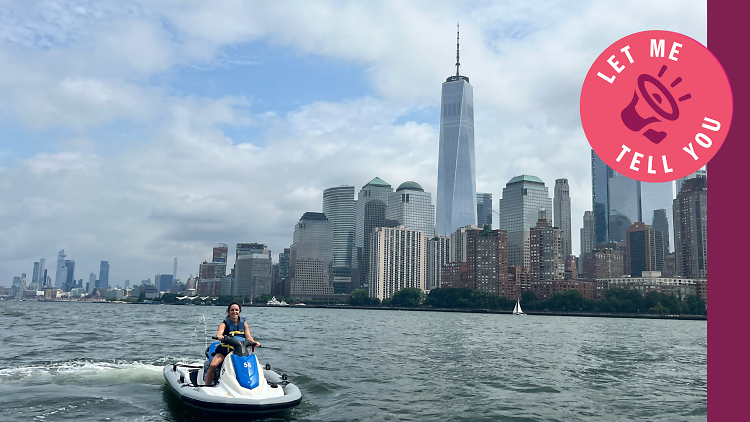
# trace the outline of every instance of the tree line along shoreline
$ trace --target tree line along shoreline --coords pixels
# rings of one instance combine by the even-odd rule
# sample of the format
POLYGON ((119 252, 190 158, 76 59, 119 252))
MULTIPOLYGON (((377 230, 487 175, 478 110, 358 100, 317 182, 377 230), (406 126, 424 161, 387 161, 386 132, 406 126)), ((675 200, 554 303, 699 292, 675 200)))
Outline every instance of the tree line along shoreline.
MULTIPOLYGON (((524 312, 534 315, 631 317, 656 318, 666 317, 670 318, 681 317, 685 319, 707 319, 707 310, 705 301, 699 295, 689 295, 683 298, 670 294, 652 291, 644 296, 639 290, 628 290, 618 287, 608 289, 603 299, 586 299, 575 289, 557 292, 548 300, 539 300, 532 290, 524 292, 520 299, 524 312)), ((496 296, 486 292, 461 288, 434 288, 427 294, 416 288, 405 288, 394 293, 392 297, 382 301, 376 298, 371 298, 364 289, 354 290, 348 297, 336 299, 305 300, 305 305, 311 307, 372 309, 387 309, 486 313, 506 313, 512 311, 517 300, 501 296, 496 296)), ((159 303, 181 305, 189 304, 225 306, 234 301, 251 306, 265 306, 273 295, 262 295, 251 302, 247 297, 222 296, 214 297, 207 301, 198 302, 178 299, 178 295, 167 293, 152 302, 159 303)), ((291 298, 275 297, 290 304, 295 304, 295 300, 291 298)), ((128 301, 136 303, 144 302, 144 296, 128 301)))

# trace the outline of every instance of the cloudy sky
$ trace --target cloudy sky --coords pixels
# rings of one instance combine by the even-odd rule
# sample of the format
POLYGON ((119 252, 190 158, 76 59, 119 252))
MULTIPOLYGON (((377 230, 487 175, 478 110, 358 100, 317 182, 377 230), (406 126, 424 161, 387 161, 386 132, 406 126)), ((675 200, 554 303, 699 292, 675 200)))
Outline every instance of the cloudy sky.
POLYGON ((44 258, 52 269, 59 249, 76 261, 76 278, 87 279, 103 259, 110 261, 110 284, 154 278, 155 273, 171 273, 174 257, 179 259, 178 277, 186 280, 219 242, 229 244, 232 257, 236 242, 268 243, 275 256, 291 244, 294 225, 305 211, 322 211, 322 189, 340 185, 363 186, 376 175, 394 186, 411 179, 436 193, 440 91, 455 62, 455 26, 460 20, 462 73, 470 77, 474 89, 477 191, 492 193, 495 210, 505 184, 516 174, 534 174, 553 187, 555 178, 568 178, 571 185, 574 253, 578 253, 583 212, 591 207, 589 148, 580 125, 578 102, 582 82, 592 62, 611 43, 629 34, 649 29, 675 30, 706 44, 706 1, 468 1, 301 2, 201 1, 0 1, 0 242, 0 285, 10 286, 13 276, 32 273, 34 261, 44 258))

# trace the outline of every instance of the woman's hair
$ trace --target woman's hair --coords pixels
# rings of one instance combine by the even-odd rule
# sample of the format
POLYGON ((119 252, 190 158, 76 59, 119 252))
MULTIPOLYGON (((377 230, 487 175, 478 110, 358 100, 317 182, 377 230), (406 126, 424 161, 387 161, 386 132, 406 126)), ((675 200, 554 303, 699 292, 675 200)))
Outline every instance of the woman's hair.
POLYGON ((230 317, 229 312, 232 306, 233 305, 237 305, 239 308, 241 314, 241 306, 238 302, 234 301, 232 302, 231 302, 227 308, 227 317, 230 317))

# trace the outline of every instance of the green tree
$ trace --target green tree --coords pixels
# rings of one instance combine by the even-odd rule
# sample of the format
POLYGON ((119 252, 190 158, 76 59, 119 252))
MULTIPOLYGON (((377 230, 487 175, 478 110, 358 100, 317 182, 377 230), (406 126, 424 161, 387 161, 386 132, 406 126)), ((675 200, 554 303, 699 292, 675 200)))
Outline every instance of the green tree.
POLYGON ((522 302, 534 302, 538 300, 536 295, 533 291, 527 290, 522 294, 521 299, 522 302))
POLYGON ((145 292, 140 292, 140 293, 136 302, 138 303, 142 303, 146 298, 145 292))
POLYGON ((370 298, 368 292, 363 289, 355 289, 352 293, 348 299, 349 305, 356 306, 376 306, 380 305, 380 300, 377 298, 370 298))
POLYGON ((260 296, 254 300, 254 303, 263 304, 264 304, 271 300, 273 296, 269 294, 265 294, 260 296))
POLYGON ((664 307, 661 303, 662 302, 657 302, 657 304, 653 307, 649 309, 650 312, 659 314, 668 312, 668 308, 664 307))
POLYGON ((425 299, 424 304, 426 306, 441 308, 458 308, 469 307, 471 304, 470 298, 473 291, 465 288, 435 288, 437 289, 432 289, 425 299))
POLYGON ((560 311, 580 311, 583 307, 584 298, 578 290, 574 289, 570 289, 566 291, 555 293, 552 298, 548 300, 546 305, 548 309, 560 311))
POLYGON ((693 315, 706 315, 706 305, 704 300, 698 295, 688 295, 685 300, 683 308, 686 313, 693 315))
POLYGON ((394 293, 393 297, 391 299, 391 306, 406 307, 417 307, 421 305, 425 297, 424 292, 418 288, 408 287, 394 293))

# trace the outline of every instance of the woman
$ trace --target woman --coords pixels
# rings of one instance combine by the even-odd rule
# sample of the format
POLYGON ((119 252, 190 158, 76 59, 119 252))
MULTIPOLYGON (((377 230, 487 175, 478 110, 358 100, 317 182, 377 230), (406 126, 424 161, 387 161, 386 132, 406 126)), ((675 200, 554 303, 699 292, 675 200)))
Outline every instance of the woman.
MULTIPOLYGON (((226 336, 240 337, 257 343, 257 346, 261 346, 259 342, 255 341, 250 333, 249 327, 244 317, 240 317, 241 307, 237 302, 232 302, 227 309, 227 318, 219 325, 216 337, 222 342, 226 336)), ((205 385, 211 385, 213 380, 215 371, 222 363, 229 352, 229 349, 221 343, 216 349, 205 378, 205 385)))

